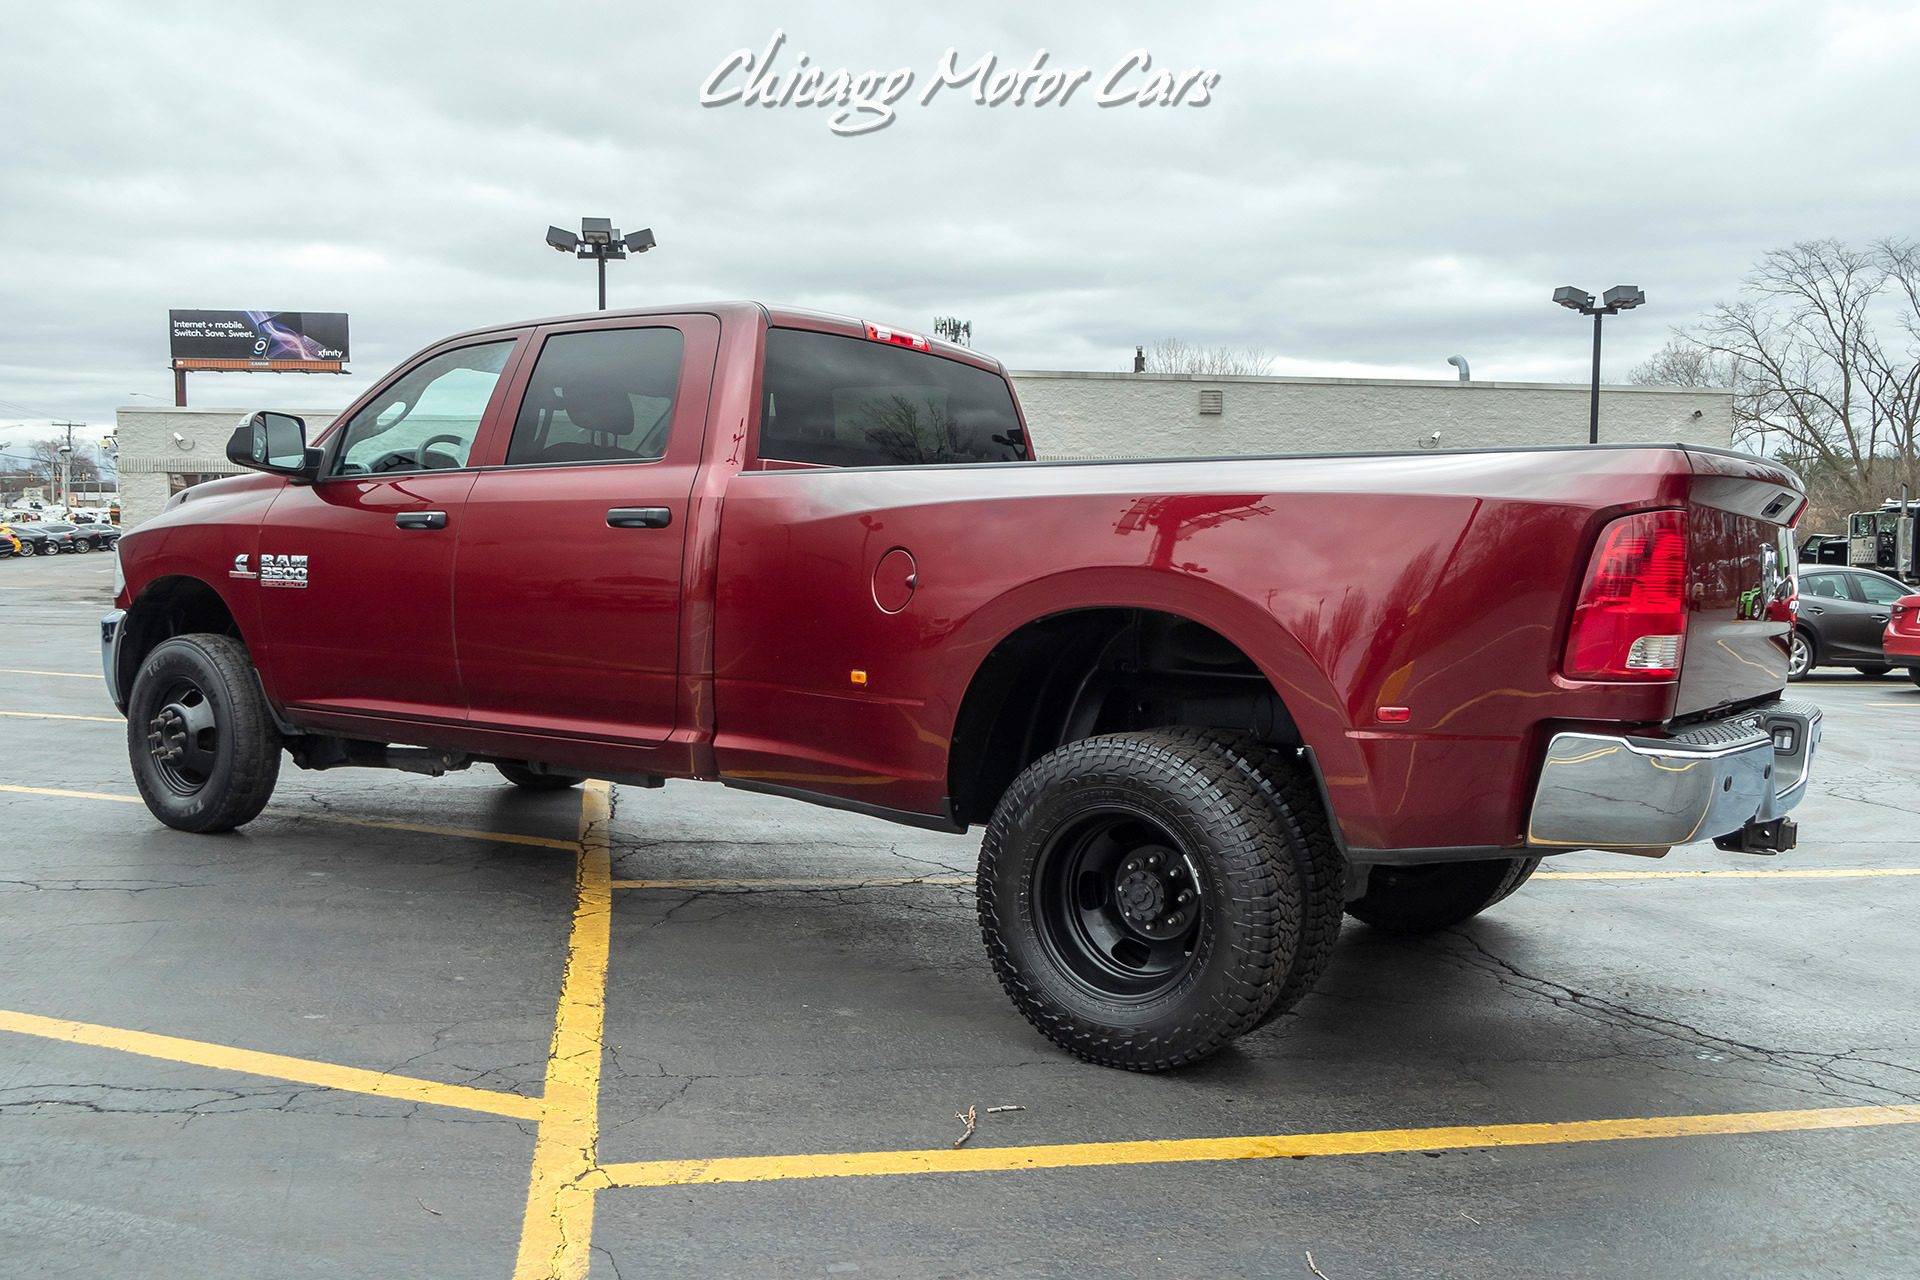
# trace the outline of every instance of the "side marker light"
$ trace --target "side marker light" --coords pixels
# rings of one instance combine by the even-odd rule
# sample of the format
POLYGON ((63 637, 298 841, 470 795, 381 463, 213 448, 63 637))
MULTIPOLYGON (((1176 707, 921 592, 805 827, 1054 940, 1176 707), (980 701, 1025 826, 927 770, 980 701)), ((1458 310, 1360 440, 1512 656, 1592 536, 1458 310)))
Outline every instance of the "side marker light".
POLYGON ((1377 720, 1384 723, 1400 723, 1409 722, 1411 717, 1410 709, 1406 707, 1382 706, 1377 708, 1376 715, 1377 720))
POLYGON ((850 678, 852 684, 859 685, 866 685, 868 676, 866 671, 857 669, 850 672, 850 678))

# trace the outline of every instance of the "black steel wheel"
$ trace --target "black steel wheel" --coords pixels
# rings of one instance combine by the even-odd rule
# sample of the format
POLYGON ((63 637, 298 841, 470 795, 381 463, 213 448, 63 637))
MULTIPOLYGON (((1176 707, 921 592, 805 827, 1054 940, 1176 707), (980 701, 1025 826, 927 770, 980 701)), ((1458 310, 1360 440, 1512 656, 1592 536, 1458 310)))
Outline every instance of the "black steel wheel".
POLYGON ((1203 1059, 1257 1024, 1271 1005, 1292 960, 1299 934, 1301 894, 1297 869, 1266 799, 1218 745, 1138 733, 1081 740, 1041 758, 1016 779, 997 807, 979 857, 978 908, 984 942, 1001 983, 1025 1017, 1056 1044, 1091 1062, 1137 1070, 1161 1070, 1203 1059))
POLYGON ((518 787, 535 791, 551 791, 567 789, 578 785, 585 780, 585 775, 542 773, 535 773, 519 763, 500 761, 493 766, 505 779, 518 787))
POLYGON ((135 678, 128 704, 128 747, 135 781, 150 811, 166 825, 193 832, 224 832, 252 820, 265 807, 277 780, 282 744, 244 646, 230 637, 198 633, 166 640, 148 655, 135 678))
POLYGON ((1348 913, 1366 923, 1391 932, 1430 933, 1473 917, 1514 893, 1538 867, 1540 858, 1508 858, 1408 866, 1375 865, 1370 869, 1365 894, 1347 905, 1348 913))
POLYGON ((1810 635, 1803 630, 1796 629, 1791 635, 1787 678, 1792 681, 1803 680, 1818 663, 1815 643, 1810 635))

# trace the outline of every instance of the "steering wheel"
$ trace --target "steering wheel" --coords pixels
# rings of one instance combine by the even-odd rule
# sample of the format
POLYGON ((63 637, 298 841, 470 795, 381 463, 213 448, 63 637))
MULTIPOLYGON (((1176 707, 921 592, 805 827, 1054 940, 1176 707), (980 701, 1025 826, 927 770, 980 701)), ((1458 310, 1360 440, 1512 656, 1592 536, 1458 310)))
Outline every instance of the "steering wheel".
MULTIPOLYGON (((415 453, 415 462, 420 470, 435 469, 427 460, 428 451, 433 444, 441 443, 464 444, 464 439, 458 435, 440 434, 428 438, 421 443, 415 453)), ((458 459, 454 459, 454 466, 460 466, 458 459)))

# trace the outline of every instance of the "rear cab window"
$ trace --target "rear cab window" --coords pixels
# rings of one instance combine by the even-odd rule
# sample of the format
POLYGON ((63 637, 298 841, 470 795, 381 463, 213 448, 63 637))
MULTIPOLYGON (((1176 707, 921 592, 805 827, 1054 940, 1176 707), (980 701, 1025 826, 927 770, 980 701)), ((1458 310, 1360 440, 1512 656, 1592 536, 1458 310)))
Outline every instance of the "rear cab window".
POLYGON ((974 365, 890 343, 809 330, 774 327, 767 332, 758 453, 761 459, 835 467, 930 465, 1025 461, 1032 455, 1009 386, 1003 377, 974 365))

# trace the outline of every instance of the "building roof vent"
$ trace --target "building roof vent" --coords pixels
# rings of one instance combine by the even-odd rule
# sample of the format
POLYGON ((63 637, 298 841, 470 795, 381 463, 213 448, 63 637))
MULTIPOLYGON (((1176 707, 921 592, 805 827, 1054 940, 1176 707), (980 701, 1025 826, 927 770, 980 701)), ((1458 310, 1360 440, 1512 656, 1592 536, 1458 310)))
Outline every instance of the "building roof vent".
POLYGON ((1223 413, 1223 390, 1200 390, 1199 395, 1199 412, 1203 415, 1219 415, 1223 413))

